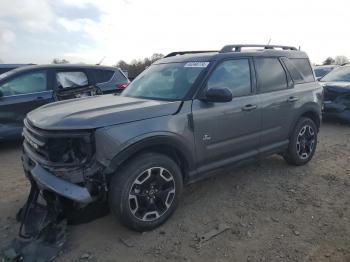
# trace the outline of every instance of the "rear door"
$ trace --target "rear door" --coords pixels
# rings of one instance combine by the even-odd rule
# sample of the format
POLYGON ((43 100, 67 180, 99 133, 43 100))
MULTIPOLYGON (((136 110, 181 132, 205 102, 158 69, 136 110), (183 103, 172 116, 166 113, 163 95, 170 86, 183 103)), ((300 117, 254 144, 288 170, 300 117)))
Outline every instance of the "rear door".
POLYGON ((262 123, 261 148, 262 151, 269 151, 288 143, 289 127, 294 118, 292 114, 297 110, 293 110, 295 104, 299 99, 293 88, 293 83, 283 64, 279 58, 274 57, 272 58, 254 58, 255 67, 257 75, 257 82, 259 97, 261 103, 262 123))
POLYGON ((93 79, 89 75, 85 69, 77 69, 56 69, 52 71, 53 75, 53 80, 56 100, 62 100, 78 98, 83 97, 96 95, 99 92, 93 84, 93 79))
POLYGON ((48 90, 47 79, 47 70, 41 70, 39 71, 33 71, 14 76, 11 77, 0 82, 0 89, 3 95, 0 99, 0 138, 11 138, 20 136, 23 124, 23 120, 27 113, 40 106, 49 103, 53 101, 53 95, 52 90, 48 90))
POLYGON ((206 102, 198 99, 194 99, 192 108, 197 158, 199 166, 199 171, 207 171, 248 157, 257 155, 258 149, 260 143, 261 115, 258 98, 255 94, 255 82, 251 60, 248 58, 235 59, 225 60, 217 65, 206 82, 206 89, 215 88, 229 88, 233 95, 233 101, 224 103, 216 103, 206 102))

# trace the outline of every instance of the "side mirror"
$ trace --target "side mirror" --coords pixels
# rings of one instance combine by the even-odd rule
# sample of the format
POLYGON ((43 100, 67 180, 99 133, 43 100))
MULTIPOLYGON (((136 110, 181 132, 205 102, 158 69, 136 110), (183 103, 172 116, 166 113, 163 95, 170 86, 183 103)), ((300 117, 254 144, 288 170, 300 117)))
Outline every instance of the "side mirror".
POLYGON ((231 91, 227 88, 211 88, 207 90, 203 99, 202 100, 209 102, 228 102, 232 101, 232 95, 231 91))
POLYGON ((4 96, 3 92, 2 91, 1 89, 0 91, 0 98, 4 96))

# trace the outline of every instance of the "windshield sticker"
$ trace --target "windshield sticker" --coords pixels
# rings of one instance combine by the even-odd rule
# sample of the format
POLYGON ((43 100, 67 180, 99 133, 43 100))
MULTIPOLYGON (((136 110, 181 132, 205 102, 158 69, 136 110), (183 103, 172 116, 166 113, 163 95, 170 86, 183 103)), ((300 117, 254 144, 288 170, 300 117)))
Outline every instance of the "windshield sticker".
POLYGON ((208 66, 209 62, 188 62, 183 66, 186 67, 197 67, 204 68, 208 66))

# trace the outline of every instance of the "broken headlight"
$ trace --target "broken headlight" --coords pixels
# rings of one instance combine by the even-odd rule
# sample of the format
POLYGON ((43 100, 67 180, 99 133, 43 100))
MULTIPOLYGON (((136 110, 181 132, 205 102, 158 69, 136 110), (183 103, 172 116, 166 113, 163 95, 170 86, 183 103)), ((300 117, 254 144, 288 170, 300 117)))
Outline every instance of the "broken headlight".
POLYGON ((94 152, 94 143, 92 134, 87 134, 85 135, 74 136, 68 137, 63 137, 49 138, 48 140, 47 147, 49 159, 51 162, 63 164, 76 164, 78 165, 86 163, 90 159, 94 152))

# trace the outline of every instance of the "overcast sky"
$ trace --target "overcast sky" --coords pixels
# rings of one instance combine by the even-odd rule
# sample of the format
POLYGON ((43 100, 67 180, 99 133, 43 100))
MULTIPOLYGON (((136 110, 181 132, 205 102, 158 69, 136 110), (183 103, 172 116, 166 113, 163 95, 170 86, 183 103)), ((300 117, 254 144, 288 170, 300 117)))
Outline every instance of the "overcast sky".
POLYGON ((350 57, 350 0, 342 0, 323 1, 303 0, 277 1, 271 0, 250 1, 218 0, 201 1, 193 0, 25 0, 0 0, 0 61, 7 63, 49 63, 54 58, 64 58, 72 62, 96 63, 105 56, 104 64, 111 65, 122 59, 128 62, 132 59, 147 57, 155 53, 168 53, 172 51, 187 50, 220 49, 224 44, 245 43, 267 43, 271 37, 271 44, 292 45, 301 48, 307 52, 313 62, 320 63, 328 56, 345 55, 350 57))

